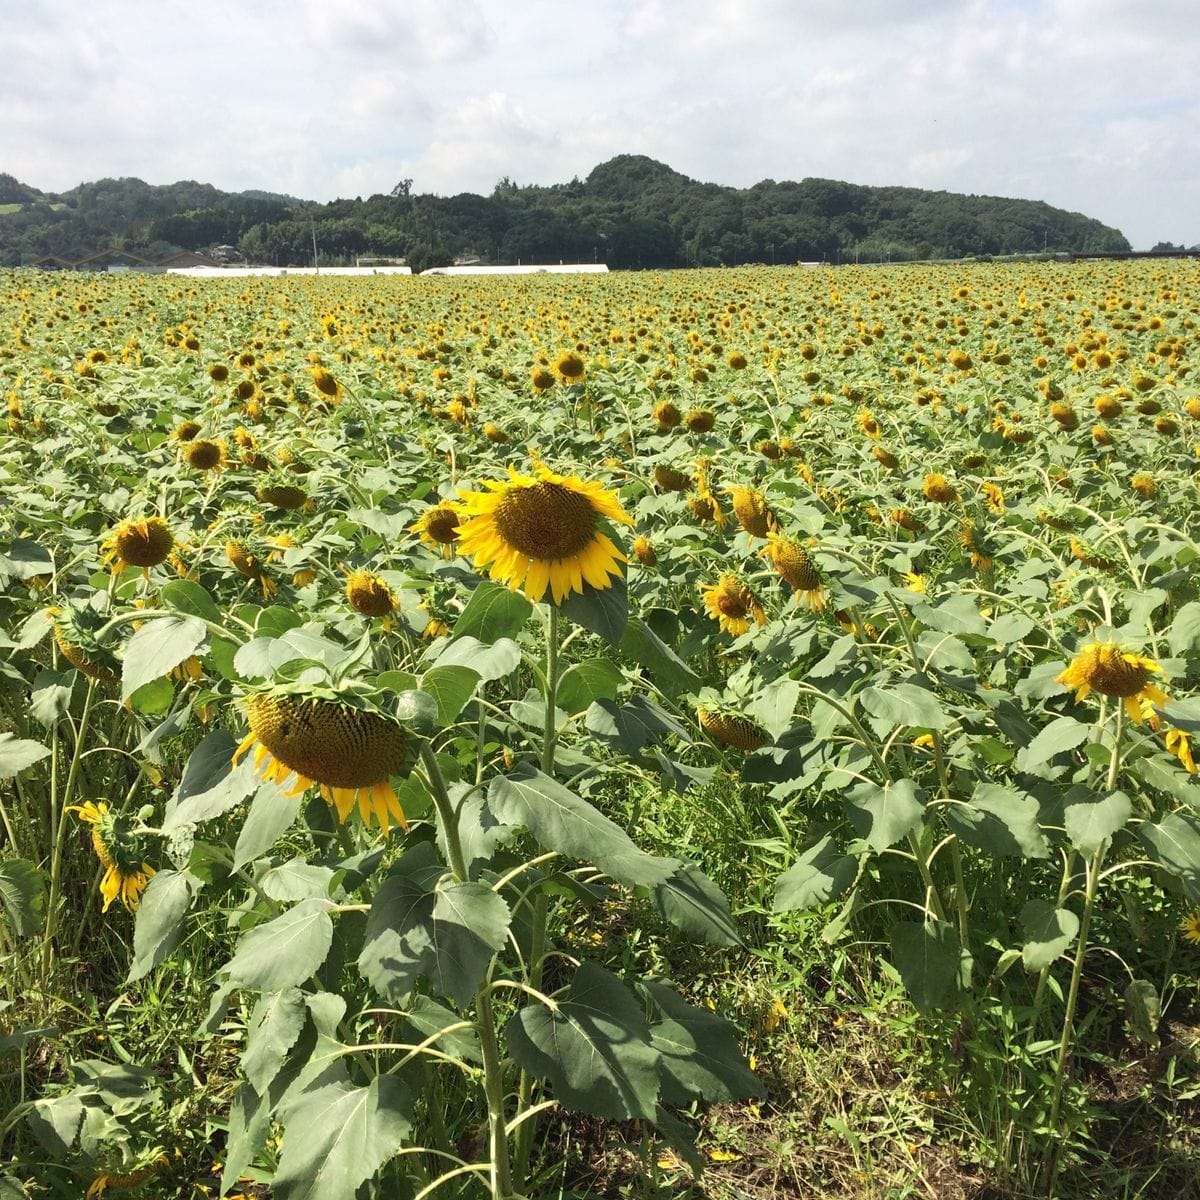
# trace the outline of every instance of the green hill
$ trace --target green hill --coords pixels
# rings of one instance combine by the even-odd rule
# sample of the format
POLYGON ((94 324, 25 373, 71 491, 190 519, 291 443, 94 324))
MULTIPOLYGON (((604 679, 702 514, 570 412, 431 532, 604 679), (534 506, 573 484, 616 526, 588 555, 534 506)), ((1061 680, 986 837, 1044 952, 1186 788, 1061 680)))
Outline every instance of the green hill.
POLYGON ((314 226, 322 262, 348 261, 363 255, 406 255, 416 270, 464 254, 495 262, 605 261, 614 268, 732 265, 753 262, 905 260, 1044 252, 1097 253, 1130 249, 1122 233, 1084 215, 1060 210, 1042 202, 899 187, 869 187, 836 180, 762 181, 745 190, 695 181, 644 155, 621 155, 599 165, 583 180, 549 186, 521 186, 505 177, 488 196, 414 194, 407 179, 387 194, 320 204, 263 192, 228 193, 192 180, 157 187, 132 178, 88 182, 59 195, 47 194, 0 173, 0 262, 11 267, 51 254, 76 259, 113 244, 146 255, 235 245, 251 262, 310 263, 314 226))

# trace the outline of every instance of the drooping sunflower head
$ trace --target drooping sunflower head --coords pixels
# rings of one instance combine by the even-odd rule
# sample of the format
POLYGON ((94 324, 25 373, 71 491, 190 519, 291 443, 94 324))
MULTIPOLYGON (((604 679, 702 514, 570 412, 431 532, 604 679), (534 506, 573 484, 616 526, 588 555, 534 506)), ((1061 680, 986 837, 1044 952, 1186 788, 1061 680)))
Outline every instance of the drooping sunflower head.
POLYGON ((116 683, 121 677, 121 663, 111 649, 98 641, 94 633, 102 619, 94 610, 87 608, 76 610, 56 607, 47 610, 47 618, 53 623, 52 634, 59 652, 76 670, 100 683, 116 683))
POLYGON ((184 444, 183 455, 189 466, 201 471, 220 470, 227 462, 227 446, 223 440, 196 438, 184 444))
POLYGON ((129 912, 136 912, 142 893, 155 871, 144 859, 144 839, 136 831, 136 820, 130 815, 113 813, 104 801, 90 801, 70 808, 81 821, 92 826, 91 836, 94 852, 105 869, 100 888, 105 913, 118 897, 129 912))
POLYGON ((201 431, 202 427, 199 422, 192 420, 184 420, 176 425, 171 436, 180 443, 189 442, 195 439, 201 431))
POLYGON ((296 510, 302 508, 310 502, 310 495, 304 488, 285 478, 270 478, 256 489, 257 498, 262 502, 283 510, 296 510))
POLYGON ((288 788, 288 794, 297 795, 316 783, 343 823, 356 805, 365 825, 376 821, 386 833, 394 822, 406 828, 404 813, 389 780, 406 770, 410 746, 407 732, 397 721, 359 697, 322 692, 275 689, 250 694, 245 701, 250 730, 233 755, 235 765, 253 746, 255 774, 288 788))
POLYGON ((923 492, 926 498, 936 503, 951 503, 958 499, 958 492, 945 476, 939 473, 929 473, 924 476, 922 487, 923 492))
POLYGON ((453 557, 455 545, 458 541, 460 516, 457 510, 448 503, 443 502, 432 506, 425 511, 420 518, 409 527, 410 531, 418 534, 422 543, 447 559, 453 557))
POLYGON ((597 482, 587 482, 575 475, 560 475, 539 464, 534 475, 523 475, 510 466, 509 480, 486 482, 482 491, 459 490, 460 500, 450 506, 459 516, 458 551, 472 559, 476 568, 537 602, 550 590, 555 604, 561 604, 572 592, 583 592, 585 584, 597 590, 607 589, 622 572, 619 564, 628 560, 601 527, 604 520, 633 524, 616 495, 597 482))
POLYGON ((101 543, 101 549, 106 550, 105 561, 113 564, 115 570, 119 572, 128 566, 140 567, 145 571, 167 560, 175 546, 174 537, 168 524, 163 518, 155 516, 150 518, 126 519, 120 522, 101 543))
POLYGON ((874 458, 887 470, 895 470, 899 465, 899 460, 894 454, 883 446, 878 444, 873 446, 871 452, 874 458))
POLYGON ((657 464, 653 472, 655 482, 658 487, 666 491, 675 491, 682 492, 687 491, 691 488, 693 481, 690 476, 674 468, 664 464, 657 464))
POLYGON ((323 366, 317 365, 308 369, 313 385, 317 392, 328 399, 337 400, 341 397, 342 387, 338 380, 323 366))
POLYGON ((1148 719, 1153 723, 1157 720, 1153 713, 1153 705, 1163 706, 1169 702, 1166 694, 1150 681, 1154 675, 1162 670, 1153 660, 1127 652, 1115 644, 1096 641, 1083 646, 1067 668, 1054 681, 1076 690, 1075 701, 1082 701, 1092 689, 1104 696, 1121 699, 1129 719, 1139 724, 1148 719))
POLYGON ((757 489, 743 486, 732 486, 725 489, 730 497, 732 507, 740 525, 744 531, 754 537, 765 538, 773 523, 773 518, 765 499, 757 489))
POLYGON ((706 433, 713 429, 715 422, 715 414, 709 409, 695 409, 689 411, 684 418, 685 423, 690 431, 696 433, 706 433))
POLYGON ((506 444, 510 440, 508 435, 502 428, 491 422, 486 422, 482 430, 484 436, 488 441, 498 445, 506 444))
POLYGON ((1140 497, 1147 500, 1153 500, 1157 495, 1157 485, 1153 475, 1146 472, 1138 472, 1131 477, 1130 485, 1133 491, 1140 497))
POLYGON ((638 535, 634 540, 633 546, 634 554, 643 567, 655 567, 658 561, 657 554, 649 538, 643 535, 638 535))
POLYGON ((577 352, 568 350, 561 353, 556 357, 552 365, 553 373, 565 384, 572 384, 581 383, 584 379, 586 372, 584 361, 577 352))
POLYGON ((826 605, 826 594, 822 577, 807 549, 793 540, 773 532, 768 537, 767 544, 759 554, 769 560, 777 573, 810 608, 818 611, 826 605))
POLYGON ((356 611, 368 617, 384 617, 391 613, 395 605, 395 599, 387 584, 369 571, 362 569, 347 572, 345 592, 347 600, 356 611))
POLYGON ((244 577, 258 582, 262 588, 264 597, 268 597, 278 590, 278 584, 266 574, 262 559, 243 542, 238 540, 228 540, 225 546, 227 561, 244 577))
POLYGON ((702 730, 716 741, 744 752, 748 753, 768 744, 771 740, 766 731, 749 717, 727 706, 706 703, 697 706, 697 720, 702 730))
POLYGON ((531 381, 535 391, 540 393, 548 390, 555 385, 556 379, 554 374, 548 367, 539 364, 531 370, 531 381))
POLYGON ((678 407, 672 402, 667 399, 656 404, 652 410, 651 415, 656 423, 659 432, 666 432, 678 426, 682 419, 682 415, 678 407))
POLYGON ((726 573, 721 575, 715 584, 700 586, 703 602, 711 618, 719 623, 721 629, 735 637, 740 636, 748 631, 752 621, 760 626, 766 623, 766 616, 753 591, 738 575, 726 573))

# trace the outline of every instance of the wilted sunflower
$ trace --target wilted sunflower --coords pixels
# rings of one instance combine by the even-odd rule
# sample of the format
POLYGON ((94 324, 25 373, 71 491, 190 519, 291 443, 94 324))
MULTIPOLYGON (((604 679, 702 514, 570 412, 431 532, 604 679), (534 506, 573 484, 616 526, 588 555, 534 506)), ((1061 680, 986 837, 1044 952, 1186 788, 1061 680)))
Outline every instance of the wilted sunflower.
POLYGON ((760 492, 753 488, 741 486, 732 486, 725 489, 731 500, 732 507, 742 529, 753 537, 766 538, 773 523, 773 518, 765 499, 760 492))
POLYGON ((257 498, 262 502, 286 510, 298 510, 310 502, 310 496, 305 489, 295 484, 276 479, 267 481, 256 489, 257 498))
POLYGON ((682 416, 677 406, 672 401, 664 400, 655 405, 650 414, 657 424, 658 432, 666 432, 678 426, 682 420, 682 416))
POLYGON ((1193 774, 1197 773, 1197 769, 1192 752, 1188 734, 1184 731, 1172 728, 1167 730, 1164 737, 1165 745, 1168 752, 1176 756, 1187 772, 1193 774))
POLYGON ((772 531, 768 536, 767 545, 758 553, 770 561, 775 570, 810 608, 817 610, 824 608, 826 601, 826 593, 820 573, 808 552, 803 546, 772 531))
POLYGON ((657 555, 650 540, 643 535, 638 535, 634 540, 633 547, 634 553, 640 563, 646 567, 653 567, 657 565, 657 555))
POLYGON ((267 691, 248 695, 246 705, 250 731, 233 754, 234 765, 254 746, 254 770, 261 778, 286 786, 288 795, 297 795, 316 783, 343 823, 356 804, 365 826, 376 820, 386 834, 394 821, 407 829, 403 810, 390 782, 390 776, 400 773, 405 763, 407 744, 404 728, 377 710, 318 695, 267 691))
POLYGON ((1083 647, 1066 669, 1055 679, 1056 683, 1076 689, 1075 701, 1082 701, 1092 689, 1105 696, 1122 699, 1129 720, 1139 724, 1149 717, 1153 723, 1152 705, 1164 706, 1169 702, 1167 695, 1150 681, 1153 673, 1161 673, 1161 667, 1148 658, 1128 653, 1115 644, 1094 642, 1083 647))
POLYGON ((691 488, 693 481, 690 476, 671 467, 663 464, 655 465, 653 473, 656 485, 664 490, 683 492, 691 488))
POLYGON ((115 571, 120 572, 128 566, 140 567, 147 574, 150 567, 158 565, 167 560, 174 548, 174 537, 166 521, 158 516, 134 520, 127 519, 120 522, 103 541, 100 548, 108 551, 103 561, 114 564, 115 571))
POLYGON ((1005 498, 1002 490, 997 483, 986 481, 981 486, 980 491, 989 510, 996 513, 1003 513, 1005 509, 1005 498))
POLYGON ((711 410, 703 409, 690 410, 683 419, 689 430, 695 433, 705 433, 711 431, 715 423, 715 415, 711 410))
POLYGON ((548 390, 553 387, 556 381, 554 373, 542 364, 533 368, 531 372, 531 382, 536 391, 540 393, 548 390))
POLYGON ((882 434, 878 422, 870 410, 864 407, 858 411, 857 422, 860 429, 865 436, 873 440, 878 440, 882 434))
POLYGON ((229 540, 225 547, 227 559, 242 576, 259 582, 262 589, 264 598, 268 598, 278 590, 278 584, 266 574, 262 561, 241 542, 234 540, 229 540))
POLYGON ((92 826, 92 844, 98 859, 106 869, 100 885, 104 913, 118 897, 129 912, 136 912, 142 894, 155 871, 142 857, 142 840, 133 830, 133 817, 112 813, 104 801, 89 801, 79 806, 70 806, 69 811, 76 813, 80 820, 92 826))
POLYGON ((950 503, 958 499, 957 492, 953 485, 941 473, 929 473, 924 476, 922 487, 923 492, 926 498, 937 503, 950 503))
POLYGON ((347 572, 347 580, 345 590, 347 601, 358 612, 369 617, 384 617, 391 613, 395 605, 395 599, 387 584, 369 571, 362 569, 347 572))
POLYGON ((552 365, 553 372, 564 384, 573 384, 582 382, 585 376, 585 364, 580 355, 573 351, 564 351, 557 356, 552 365))
POLYGON ((482 431, 485 438, 494 444, 506 444, 509 440, 509 436, 504 430, 492 422, 487 422, 483 427, 482 431))
POLYGON ((510 465, 508 480, 484 483, 486 491, 459 490, 460 500, 451 507, 460 515, 458 551, 472 558, 477 571, 486 568, 490 577, 524 593, 533 602, 541 601, 549 587, 555 604, 560 604, 573 592, 583 592, 585 583, 598 590, 610 587, 627 559, 600 527, 600 518, 632 524, 614 492, 573 475, 559 475, 540 465, 533 476, 520 474, 510 465))
POLYGON ((1145 472, 1140 472, 1133 475, 1130 482, 1131 489, 1143 499, 1151 500, 1157 496, 1157 485, 1153 475, 1145 472))
POLYGON ((886 470, 895 470, 899 464, 898 458, 890 451, 881 445, 874 445, 871 450, 873 456, 886 470))
POLYGON ((325 368, 319 365, 309 368, 309 373, 314 387, 320 394, 329 399, 336 401, 340 399, 342 390, 341 385, 335 377, 325 368))
POLYGON ((702 730, 716 741, 748 753, 768 744, 771 740, 765 730, 751 719, 733 709, 701 704, 697 709, 697 718, 702 730))
POLYGON ((722 629, 736 638, 749 631, 751 619, 760 626, 766 622, 766 616, 752 590, 735 574, 722 574, 716 584, 700 585, 703 600, 711 618, 717 621, 722 629))
POLYGON ((217 440, 197 438, 184 444, 183 455, 189 465, 199 470, 205 471, 222 469, 227 460, 227 446, 223 440, 217 440))
MULTIPOLYGON (((100 683, 116 683, 121 677, 121 664, 112 652, 96 640, 91 629, 84 627, 74 611, 50 607, 46 612, 47 618, 53 622, 52 634, 60 654, 79 672, 100 683)), ((101 620, 93 610, 83 609, 81 615, 86 619, 89 615, 92 620, 101 620)))
POLYGON ((410 531, 419 534, 421 542, 447 559, 453 558, 454 547, 459 537, 459 513, 447 503, 440 503, 427 509, 418 520, 408 527, 410 531))

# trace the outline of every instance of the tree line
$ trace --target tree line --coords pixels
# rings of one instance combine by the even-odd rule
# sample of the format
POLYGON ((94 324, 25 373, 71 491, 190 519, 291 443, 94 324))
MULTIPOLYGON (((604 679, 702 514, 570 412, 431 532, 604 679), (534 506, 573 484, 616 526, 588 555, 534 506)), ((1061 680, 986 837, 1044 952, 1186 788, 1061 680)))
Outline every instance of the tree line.
POLYGON ((349 262, 362 255, 405 257, 416 271, 466 255, 497 263, 605 262, 615 270, 809 261, 898 261, 1053 252, 1100 253, 1130 249, 1122 233, 1094 219, 1034 201, 898 187, 871 187, 820 178, 786 181, 765 180, 745 189, 695 181, 646 156, 622 154, 596 167, 586 178, 549 186, 523 186, 503 177, 488 196, 466 193, 447 197, 413 193, 410 179, 401 181, 390 193, 321 204, 264 192, 227 193, 191 180, 156 188, 137 179, 106 179, 51 196, 0 174, 0 263, 14 267, 47 255, 77 259, 111 245, 150 256, 231 245, 250 263, 311 265, 314 232, 322 265, 349 262))

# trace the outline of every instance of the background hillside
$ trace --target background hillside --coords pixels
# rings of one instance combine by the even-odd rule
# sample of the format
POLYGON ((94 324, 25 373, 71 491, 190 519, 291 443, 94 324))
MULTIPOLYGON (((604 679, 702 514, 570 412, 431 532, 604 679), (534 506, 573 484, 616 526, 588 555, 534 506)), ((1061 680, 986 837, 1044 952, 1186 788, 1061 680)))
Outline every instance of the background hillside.
POLYGON ((400 181, 390 194, 320 204, 263 192, 228 193, 192 180, 156 187, 134 178, 99 180, 59 194, 46 193, 0 173, 0 265, 18 266, 48 255, 78 259, 111 245, 151 256, 234 245, 250 262, 311 264, 314 228, 322 263, 348 262, 359 256, 406 256, 416 270, 467 255, 493 262, 605 261, 614 268, 732 265, 753 262, 902 260, 1063 251, 1092 253, 1130 249, 1122 233, 1091 218, 1034 201, 893 187, 868 187, 834 180, 762 181, 745 190, 695 181, 648 157, 624 154, 596 167, 585 179, 552 186, 522 186, 504 177, 488 196, 465 193, 448 197, 412 193, 410 180, 400 181))

